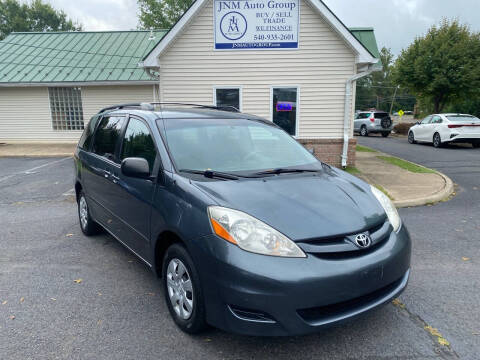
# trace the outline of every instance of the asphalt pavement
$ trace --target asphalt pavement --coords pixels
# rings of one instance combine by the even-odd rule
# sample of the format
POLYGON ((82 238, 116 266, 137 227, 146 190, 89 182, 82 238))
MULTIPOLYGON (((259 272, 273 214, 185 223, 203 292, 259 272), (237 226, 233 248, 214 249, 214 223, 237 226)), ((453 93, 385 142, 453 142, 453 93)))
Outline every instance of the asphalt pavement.
MULTIPOLYGON (((75 202, 72 197, 73 179, 73 159, 0 158, 0 359, 269 359, 447 359, 454 358, 477 359, 480 352, 479 281, 479 194, 474 185, 480 172, 480 151, 440 149, 460 157, 444 166, 458 166, 465 155, 469 160, 464 162, 458 177, 438 168, 460 184, 460 190, 455 198, 449 202, 430 207, 402 209, 401 213, 414 239, 411 282, 397 304, 389 304, 352 322, 325 330, 319 334, 299 337, 269 338, 239 336, 212 329, 199 336, 189 336, 177 329, 169 315, 159 282, 145 265, 107 234, 89 238, 83 236, 79 228, 75 202)), ((396 155, 432 151, 429 147, 418 146, 414 151, 396 139, 368 138, 360 141, 365 144, 396 155)))

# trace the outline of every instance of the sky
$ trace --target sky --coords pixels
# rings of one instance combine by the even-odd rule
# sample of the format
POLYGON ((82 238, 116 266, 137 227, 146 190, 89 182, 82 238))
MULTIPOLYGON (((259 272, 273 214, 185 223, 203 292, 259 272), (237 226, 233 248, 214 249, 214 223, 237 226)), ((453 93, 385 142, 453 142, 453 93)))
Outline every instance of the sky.
MULTIPOLYGON (((327 5, 348 27, 374 27, 379 48, 384 46, 391 49, 396 56, 413 41, 416 36, 425 34, 429 27, 440 22, 443 17, 459 19, 463 23, 469 24, 473 30, 480 31, 480 0, 323 0, 327 5)), ((86 31, 125 30, 136 29, 138 24, 137 18, 138 8, 136 0, 44 0, 58 9, 63 9, 72 19, 81 23, 86 31)))

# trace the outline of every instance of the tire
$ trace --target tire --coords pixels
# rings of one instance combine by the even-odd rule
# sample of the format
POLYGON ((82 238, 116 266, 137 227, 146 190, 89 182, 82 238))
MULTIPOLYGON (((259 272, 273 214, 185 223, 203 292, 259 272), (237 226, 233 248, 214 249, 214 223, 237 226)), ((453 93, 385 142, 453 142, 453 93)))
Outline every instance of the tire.
POLYGON ((480 148, 480 141, 476 142, 473 142, 472 145, 473 148, 480 148))
POLYGON ((101 227, 92 219, 86 199, 84 192, 80 191, 78 199, 78 204, 77 204, 79 219, 80 227, 85 236, 92 236, 97 234, 101 231, 101 227))
POLYGON ((381 119, 381 125, 383 129, 387 129, 391 127, 392 123, 390 116, 387 116, 381 119))
POLYGON ((167 249, 163 263, 162 279, 165 297, 170 314, 178 327, 183 331, 190 334, 197 334, 204 330, 207 326, 205 318, 205 307, 202 289, 197 271, 191 258, 186 249, 181 244, 174 244, 167 249))
POLYGON ((362 125, 360 129, 360 135, 363 136, 368 136, 368 131, 366 126, 364 125, 362 125))
POLYGON ((413 131, 410 131, 408 134, 408 142, 411 144, 416 144, 416 143, 413 131))
POLYGON ((441 138, 439 133, 435 133, 433 137, 433 146, 436 148, 440 148, 442 145, 441 138))
POLYGON ((390 134, 390 132, 383 132, 381 133, 382 137, 387 138, 390 134))

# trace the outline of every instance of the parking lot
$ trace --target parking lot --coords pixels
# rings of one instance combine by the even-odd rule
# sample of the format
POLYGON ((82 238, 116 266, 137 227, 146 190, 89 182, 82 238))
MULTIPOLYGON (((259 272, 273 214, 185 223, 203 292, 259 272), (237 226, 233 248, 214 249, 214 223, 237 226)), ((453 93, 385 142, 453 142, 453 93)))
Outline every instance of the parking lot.
POLYGON ((199 336, 188 336, 176 328, 166 308, 160 284, 147 267, 107 234, 88 239, 80 233, 73 193, 73 162, 71 158, 0 158, 0 332, 0 358, 7 359, 289 359, 423 359, 450 358, 477 359, 480 351, 480 314, 479 310, 480 266, 479 232, 480 228, 480 150, 459 148, 437 149, 421 145, 413 147, 403 139, 372 137, 359 140, 363 144, 438 169, 452 178, 459 186, 456 197, 448 202, 426 207, 401 209, 401 214, 411 233, 414 244, 411 282, 399 300, 350 323, 328 329, 317 335, 283 338, 261 338, 232 335, 213 329, 199 336))

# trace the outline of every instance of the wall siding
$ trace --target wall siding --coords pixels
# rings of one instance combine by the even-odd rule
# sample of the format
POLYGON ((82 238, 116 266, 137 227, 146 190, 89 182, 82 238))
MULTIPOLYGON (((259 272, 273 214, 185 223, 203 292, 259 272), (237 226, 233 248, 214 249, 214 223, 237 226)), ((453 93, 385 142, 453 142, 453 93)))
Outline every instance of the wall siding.
POLYGON ((301 0, 300 17, 299 50, 227 51, 215 51, 213 29, 213 1, 209 1, 190 24, 176 40, 160 57, 160 94, 162 101, 179 101, 213 104, 213 86, 243 86, 243 111, 271 119, 270 98, 270 89, 272 85, 285 86, 298 86, 300 94, 299 109, 299 128, 297 136, 301 138, 339 138, 343 136, 343 126, 345 91, 345 81, 355 73, 355 55, 343 40, 323 20, 320 15, 305 2, 301 0))
MULTIPOLYGON (((0 87, 0 142, 16 141, 47 142, 71 142, 78 141, 82 131, 53 131, 49 102, 48 87, 0 87)), ((153 85, 143 85, 139 86, 94 86, 82 87, 82 100, 85 123, 102 108, 114 104, 133 102, 153 101, 153 85)))

